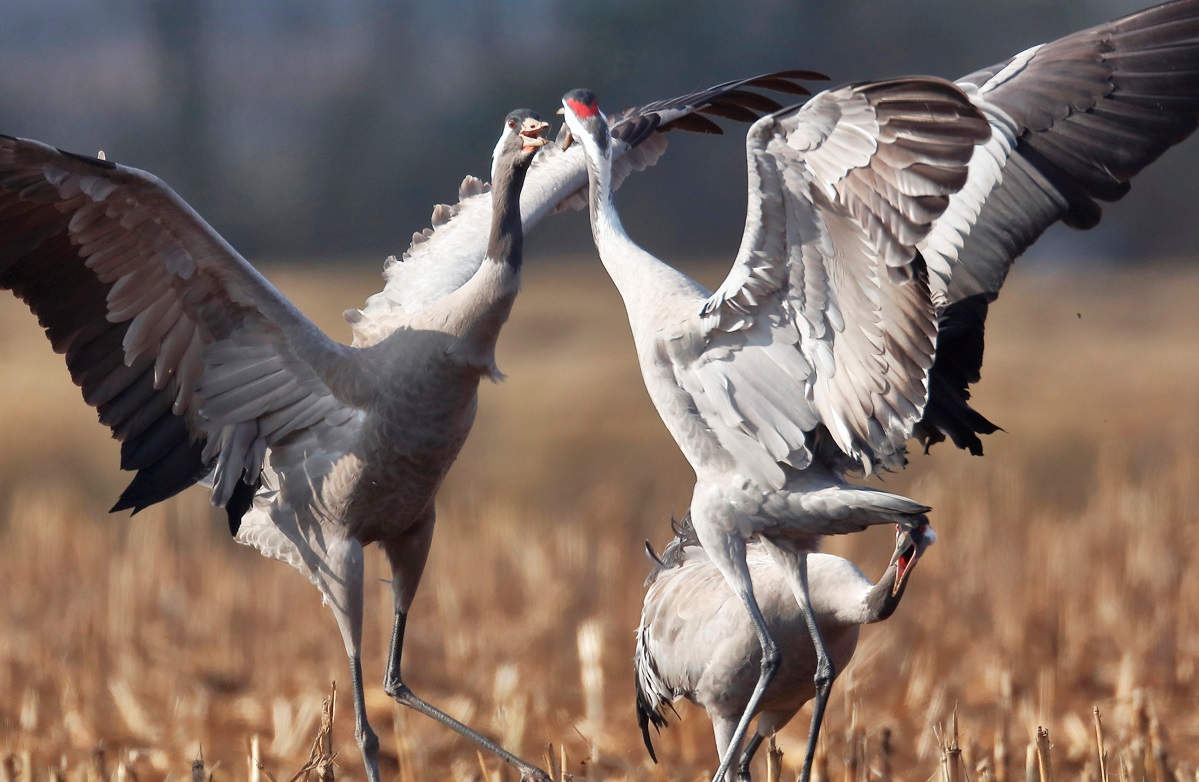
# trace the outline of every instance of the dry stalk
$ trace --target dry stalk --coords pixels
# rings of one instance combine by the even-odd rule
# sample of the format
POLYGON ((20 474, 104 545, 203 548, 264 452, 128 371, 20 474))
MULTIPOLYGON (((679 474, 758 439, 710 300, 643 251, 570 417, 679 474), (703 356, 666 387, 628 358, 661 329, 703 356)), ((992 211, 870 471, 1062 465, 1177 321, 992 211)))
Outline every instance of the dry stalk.
POLYGON ((1037 758, 1037 748, 1035 742, 1029 742, 1026 753, 1025 778, 1026 782, 1041 782, 1037 758))
POLYGON ((88 782, 107 782, 108 776, 104 745, 101 742, 93 751, 92 758, 92 762, 88 769, 87 774, 88 782))
POLYGON ((565 744, 564 742, 560 747, 560 760, 561 778, 560 782, 573 782, 573 775, 566 772, 568 765, 567 752, 565 744))
POLYGON ((249 782, 261 782, 261 771, 263 767, 261 762, 260 747, 260 739, 257 733, 250 737, 249 745, 248 768, 248 776, 249 782))
MULTIPOLYGON (((600 742, 599 737, 604 715, 604 682, 603 665, 604 635, 601 621, 597 619, 589 619, 580 625, 577 632, 577 645, 580 664, 580 682, 584 699, 585 719, 595 737, 592 747, 597 749, 600 742)), ((597 751, 590 760, 594 763, 598 760, 597 751)))
POLYGON ((1097 752, 1099 773, 1100 782, 1109 782, 1108 778, 1107 759, 1108 755, 1105 745, 1101 715, 1097 704, 1093 710, 1097 752))
POLYGON ((893 755, 892 732, 889 727, 883 727, 880 733, 879 748, 879 759, 878 770, 879 778, 878 782, 891 782, 893 770, 893 755))
POLYGON ((1040 725, 1037 730, 1036 742, 1038 774, 1041 782, 1054 782, 1050 752, 1051 748, 1048 731, 1040 725))
POLYGON ((1009 782, 1009 766, 1010 754, 1008 750, 1008 728, 1009 716, 1012 712, 1013 690, 1012 674, 1010 670, 1004 669, 1000 679, 1000 704, 999 721, 996 733, 994 752, 994 772, 996 782, 1009 782))
POLYGON ((318 735, 320 748, 321 762, 318 767, 318 776, 321 782, 334 782, 334 765, 333 760, 335 756, 332 737, 335 717, 336 695, 336 681, 331 683, 330 697, 323 702, 321 725, 318 735))
POLYGON ((949 740, 942 748, 942 760, 945 782, 965 782, 965 778, 959 741, 956 709, 951 715, 951 728, 949 740))
POLYGON ((1150 732, 1150 720, 1147 708, 1147 701, 1145 691, 1138 687, 1133 691, 1133 703, 1134 735, 1139 738, 1143 746, 1149 746, 1151 741, 1150 732))
POLYGON ((1164 729, 1159 721, 1155 712, 1152 712, 1150 722, 1151 751, 1154 774, 1157 782, 1172 782, 1173 776, 1169 769, 1169 758, 1164 729))
POLYGON ((552 743, 547 745, 543 758, 545 766, 552 782, 561 782, 562 769, 557 764, 557 759, 554 752, 554 748, 552 743))
POLYGON ((782 782, 782 762, 783 752, 777 745, 774 732, 772 733, 769 740, 767 755, 767 782, 782 782))
POLYGON ((996 733, 993 756, 994 760, 994 773, 996 782, 1008 782, 1009 778, 1008 771, 1009 762, 1008 741, 1006 725, 1006 718, 1001 714, 999 723, 996 733))
POLYGON ((1148 779, 1146 771, 1146 746, 1144 741, 1139 736, 1130 742, 1127 752, 1129 771, 1132 780, 1136 782, 1140 782, 1148 779))
POLYGON ((844 782, 858 782, 859 774, 860 755, 859 738, 860 730, 857 723, 857 707, 855 703, 851 715, 850 726, 846 734, 846 740, 843 776, 844 782))
POLYGON ((32 752, 28 750, 23 750, 20 755, 20 767, 19 782, 34 782, 32 752))
POLYGON ((205 778, 205 763, 203 757, 202 745, 196 758, 193 762, 191 772, 192 778, 192 782, 204 782, 205 778))
MULTIPOLYGON (((332 735, 334 725, 336 698, 336 683, 332 682, 330 696, 322 701, 322 710, 321 723, 311 748, 309 759, 301 769, 291 778, 290 782, 297 782, 301 779, 307 779, 309 774, 315 770, 319 782, 334 782, 335 774, 334 762, 336 755, 333 748, 332 735)), ((269 771, 261 770, 270 777, 269 771)), ((274 782, 273 776, 270 782, 274 782)))

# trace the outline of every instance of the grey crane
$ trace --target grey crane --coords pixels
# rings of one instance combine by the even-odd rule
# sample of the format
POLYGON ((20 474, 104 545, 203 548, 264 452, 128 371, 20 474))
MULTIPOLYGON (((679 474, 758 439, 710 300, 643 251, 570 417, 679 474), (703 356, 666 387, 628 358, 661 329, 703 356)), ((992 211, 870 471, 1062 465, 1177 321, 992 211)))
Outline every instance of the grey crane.
MULTIPOLYGON (((739 745, 780 658, 755 599, 745 555, 746 540, 756 536, 783 567, 805 615, 818 657, 814 711, 801 778, 808 779, 823 712, 835 674, 808 601, 807 557, 824 535, 850 532, 878 522, 918 527, 929 508, 908 498, 847 483, 847 470, 873 472, 903 467, 908 438, 944 439, 978 451, 978 435, 995 428, 967 405, 969 385, 979 378, 986 304, 995 298, 1013 260, 1054 221, 1086 229, 1101 217, 1097 202, 1125 195, 1129 178, 1195 129, 1199 104, 1199 1, 1175 0, 1022 52, 1009 60, 951 83, 927 77, 845 86, 759 120, 747 132, 749 201, 743 240, 726 279, 714 293, 638 247, 623 229, 613 203, 609 132, 593 93, 576 89, 562 99, 566 123, 589 155, 592 234, 601 259, 625 303, 645 386, 661 417, 697 475, 690 510, 699 539, 753 619, 763 653, 758 683, 730 744, 739 745)), ((725 750, 715 780, 722 778, 734 755, 725 750)))
MULTIPOLYGON (((660 729, 667 726, 667 711, 673 702, 683 697, 704 708, 711 720, 718 753, 727 749, 756 683, 761 648, 748 615, 711 559, 700 547, 689 517, 685 515, 671 542, 657 559, 657 565, 649 576, 634 657, 638 720, 649 756, 656 761, 649 726, 660 729)), ((873 585, 850 560, 820 552, 808 558, 810 595, 818 626, 837 671, 845 669, 856 650, 861 625, 887 620, 899 605, 917 563, 936 537, 930 526, 897 530, 894 552, 884 573, 873 585)), ((758 603, 773 639, 784 652, 780 666, 757 708, 757 727, 737 765, 738 778, 749 780, 749 763, 763 739, 780 730, 815 693, 813 685, 816 657, 805 621, 784 573, 759 543, 747 545, 746 558, 758 603)))
MULTIPOLYGON (((379 542, 393 570, 395 619, 384 685, 387 693, 480 743, 539 780, 546 776, 416 697, 402 681, 400 664, 409 606, 422 574, 433 531, 435 494, 473 424, 479 379, 498 376, 493 350, 518 288, 523 232, 554 211, 586 204, 583 154, 541 145, 542 122, 528 110, 508 115, 493 155, 493 190, 471 176, 462 182, 459 204, 435 208, 432 228, 417 234, 402 259, 388 259, 385 288, 347 316, 354 330, 352 347, 338 344, 322 333, 168 187, 152 175, 106 161, 59 151, 36 141, 0 137, 0 288, 11 290, 33 310, 89 403, 121 443, 121 467, 137 474, 112 509, 138 511, 202 481, 211 486, 213 504, 225 508, 236 540, 293 565, 313 581, 334 613, 351 665, 357 737, 369 779, 378 780, 378 740, 366 717, 360 657, 363 604, 363 546, 379 542)), ((719 131, 705 113, 745 120, 779 107, 760 90, 801 91, 790 73, 735 81, 627 111, 611 119, 619 137, 617 177, 653 164, 664 151, 669 129, 719 131)))
POLYGON ((494 372, 495 343, 519 288, 523 241, 517 201, 546 124, 526 109, 508 115, 494 158, 491 230, 483 264, 468 281, 368 348, 346 348, 325 336, 161 182, 148 174, 106 161, 71 155, 30 140, 0 139, 0 283, 30 305, 103 422, 122 440, 122 467, 139 471, 114 508, 139 510, 210 474, 214 503, 227 509, 238 538, 307 572, 333 608, 350 657, 358 737, 369 779, 378 780, 378 740, 366 719, 360 660, 363 544, 380 543, 391 565, 395 620, 384 687, 393 698, 446 724, 532 775, 533 768, 411 693, 402 680, 400 663, 407 615, 427 557, 434 527, 433 498, 473 423, 479 380, 494 372))

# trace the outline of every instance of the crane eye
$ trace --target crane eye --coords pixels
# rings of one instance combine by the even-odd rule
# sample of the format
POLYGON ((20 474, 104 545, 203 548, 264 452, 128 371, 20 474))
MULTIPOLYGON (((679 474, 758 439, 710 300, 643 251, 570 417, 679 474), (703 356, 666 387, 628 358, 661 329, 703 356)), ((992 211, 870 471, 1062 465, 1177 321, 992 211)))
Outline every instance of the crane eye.
POLYGON ((515 119, 510 118, 507 123, 508 127, 512 129, 516 128, 516 123, 515 119))

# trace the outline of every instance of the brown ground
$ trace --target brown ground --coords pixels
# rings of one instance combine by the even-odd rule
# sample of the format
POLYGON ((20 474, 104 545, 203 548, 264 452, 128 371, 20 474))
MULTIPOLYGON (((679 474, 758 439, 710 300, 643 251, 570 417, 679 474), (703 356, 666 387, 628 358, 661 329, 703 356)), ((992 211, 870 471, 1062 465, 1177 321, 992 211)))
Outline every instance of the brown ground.
MULTIPOLYGON (((941 446, 886 481, 889 488, 929 503, 940 540, 923 561, 895 618, 865 631, 855 661, 838 681, 826 723, 828 768, 841 779, 851 722, 875 779, 883 729, 893 734, 895 778, 920 782, 938 772, 939 742, 954 709, 972 778, 986 778, 974 766, 1003 744, 1009 779, 1023 773, 1027 746, 1038 725, 1048 727, 1059 778, 1094 775, 1093 707, 1102 711, 1113 779, 1121 762, 1138 763, 1153 722, 1179 779, 1193 778, 1199 758, 1199 569, 1196 564, 1199 409, 1199 274, 1174 268, 1117 275, 1050 277, 1018 270, 989 322, 987 360, 976 406, 1007 430, 988 439, 982 460, 941 446)), ((29 753, 39 780, 59 765, 80 778, 101 742, 109 772, 124 758, 140 780, 186 776, 199 749, 217 778, 244 779, 248 740, 260 735, 266 768, 281 781, 304 763, 330 681, 341 684, 334 737, 339 778, 361 780, 343 650, 331 616, 302 575, 233 544, 200 489, 131 519, 104 513, 124 485, 113 444, 84 405, 26 309, 0 300, 0 410, 0 574, 0 755, 29 753)), ((640 386, 621 305, 598 264, 549 266, 529 267, 525 291, 501 343, 500 365, 511 379, 483 389, 478 425, 442 494, 434 552, 410 624, 405 672, 416 691, 538 761, 551 741, 577 779, 699 780, 715 767, 705 715, 692 707, 658 741, 660 767, 647 761, 633 717, 630 657, 646 568, 640 541, 666 542, 669 516, 684 512, 692 478, 640 386)), ((397 713, 379 686, 391 610, 386 569, 375 551, 368 561, 368 614, 364 642, 371 717, 382 739, 385 778, 477 780, 481 764, 473 749, 422 716, 397 713)), ((289 272, 275 267, 267 273, 335 335, 346 336, 338 314, 377 288, 378 272, 289 272)), ((876 530, 829 544, 875 576, 889 556, 890 531, 876 530)), ((778 738, 790 776, 805 738, 806 711, 778 738)))

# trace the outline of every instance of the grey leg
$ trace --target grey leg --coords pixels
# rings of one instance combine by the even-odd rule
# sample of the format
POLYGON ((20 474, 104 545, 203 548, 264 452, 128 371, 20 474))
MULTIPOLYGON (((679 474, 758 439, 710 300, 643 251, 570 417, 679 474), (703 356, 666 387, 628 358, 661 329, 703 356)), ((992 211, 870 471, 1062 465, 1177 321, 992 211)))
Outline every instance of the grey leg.
MULTIPOLYGON (((781 657, 776 645, 770 635, 753 593, 747 567, 744 573, 745 589, 738 591, 755 627, 755 631, 762 649, 762 660, 758 681, 739 722, 728 747, 723 750, 720 766, 713 778, 713 782, 721 782, 730 768, 733 758, 747 735, 749 725, 768 686, 779 665, 781 657)), ((739 565, 745 569, 744 557, 739 565)))
POLYGON ((742 754, 738 764, 737 778, 738 782, 751 782, 750 770, 750 765, 763 740, 763 736, 756 732, 750 739, 745 750, 742 754))
POLYGON ((355 737, 363 756, 368 782, 381 782, 378 767, 379 739, 370 726, 366 718, 365 701, 361 664, 360 658, 355 656, 350 659, 355 715, 355 737))
POLYGON ((536 782, 552 782, 548 774, 505 750, 493 741, 487 738, 416 696, 403 681, 401 675, 401 657, 407 614, 402 612, 396 612, 384 686, 385 692, 398 702, 432 718, 481 747, 498 756, 521 772, 521 779, 536 782))

